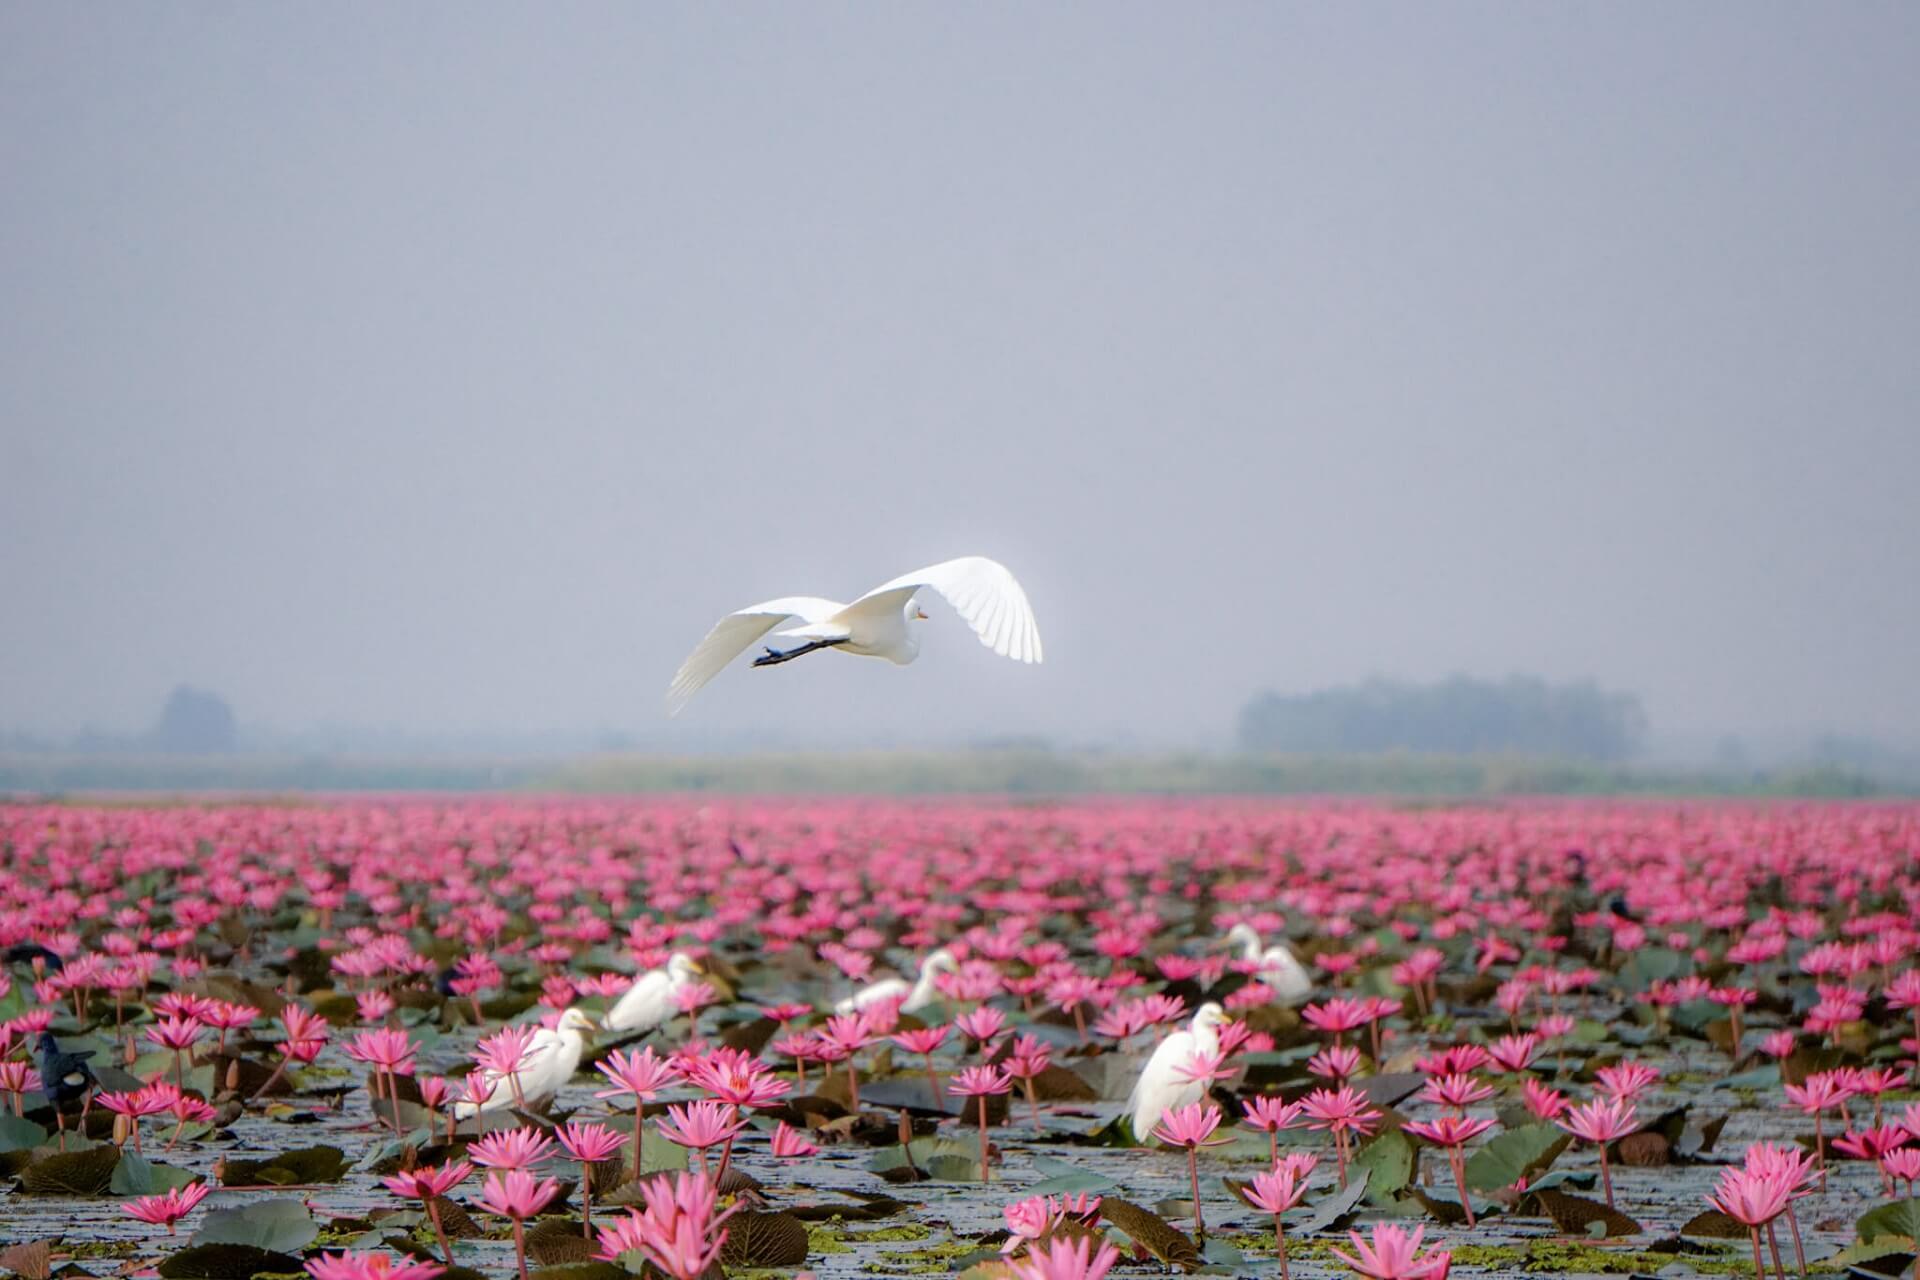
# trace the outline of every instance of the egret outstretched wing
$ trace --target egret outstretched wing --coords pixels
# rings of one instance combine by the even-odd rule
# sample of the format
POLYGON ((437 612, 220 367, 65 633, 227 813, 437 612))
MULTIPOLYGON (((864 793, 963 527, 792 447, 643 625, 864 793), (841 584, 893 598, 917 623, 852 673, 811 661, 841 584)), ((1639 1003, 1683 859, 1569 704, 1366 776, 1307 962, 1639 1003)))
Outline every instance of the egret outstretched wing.
POLYGON ((826 622, 843 608, 839 603, 819 597, 783 597, 739 610, 720 619, 682 664, 670 685, 666 698, 668 715, 677 715, 691 697, 734 659, 773 628, 795 616, 808 623, 826 622))
POLYGON ((974 556, 950 560, 896 578, 870 591, 840 612, 843 618, 869 612, 877 615, 902 608, 913 593, 927 587, 946 599, 986 645, 996 653, 1026 663, 1042 662, 1042 647, 1034 616, 1024 590, 1006 567, 989 558, 974 556))

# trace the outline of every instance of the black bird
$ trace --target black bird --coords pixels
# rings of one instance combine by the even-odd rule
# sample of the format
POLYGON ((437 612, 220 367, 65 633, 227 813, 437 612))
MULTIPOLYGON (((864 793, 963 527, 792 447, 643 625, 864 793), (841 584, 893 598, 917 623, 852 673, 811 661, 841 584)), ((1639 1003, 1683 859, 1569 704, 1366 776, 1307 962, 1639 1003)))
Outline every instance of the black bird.
POLYGON ((91 1092, 98 1082, 86 1061, 95 1055, 93 1050, 74 1052, 62 1050, 51 1032, 43 1031, 39 1039, 40 1071, 43 1089, 53 1107, 60 1132, 61 1147, 64 1151, 65 1109, 76 1100, 81 1102, 83 1118, 90 1102, 91 1092))
POLYGON ((63 961, 58 954, 39 944, 30 941, 13 944, 5 953, 5 963, 10 964, 31 964, 38 970, 63 971, 63 961))

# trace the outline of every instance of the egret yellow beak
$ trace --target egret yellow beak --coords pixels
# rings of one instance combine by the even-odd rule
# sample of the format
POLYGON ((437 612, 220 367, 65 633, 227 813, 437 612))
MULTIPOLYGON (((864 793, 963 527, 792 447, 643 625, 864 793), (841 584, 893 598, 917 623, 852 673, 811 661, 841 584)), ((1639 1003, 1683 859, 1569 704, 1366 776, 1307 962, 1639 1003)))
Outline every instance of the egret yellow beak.
POLYGON ((926 620, 930 617, 922 610, 916 608, 916 612, 915 617, 920 620, 926 620))

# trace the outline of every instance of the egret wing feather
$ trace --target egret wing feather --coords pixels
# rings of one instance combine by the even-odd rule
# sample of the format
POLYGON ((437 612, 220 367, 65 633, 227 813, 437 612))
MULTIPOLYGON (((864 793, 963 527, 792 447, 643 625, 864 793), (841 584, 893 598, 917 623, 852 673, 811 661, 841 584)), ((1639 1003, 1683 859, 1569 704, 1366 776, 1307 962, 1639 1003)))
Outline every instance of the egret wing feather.
POLYGON ((761 637, 788 619, 797 617, 809 624, 827 621, 841 611, 842 604, 821 598, 796 596, 775 599, 731 613, 717 622, 682 664, 670 685, 666 698, 668 715, 677 715, 695 693, 761 637))
POLYGON ((1042 662, 1042 650, 1036 622, 1024 590, 1006 567, 989 558, 976 556, 954 559, 906 574, 873 589, 845 608, 841 616, 870 613, 876 616, 889 609, 901 609, 913 593, 923 588, 934 590, 956 610, 985 645, 1001 655, 1026 663, 1042 662))

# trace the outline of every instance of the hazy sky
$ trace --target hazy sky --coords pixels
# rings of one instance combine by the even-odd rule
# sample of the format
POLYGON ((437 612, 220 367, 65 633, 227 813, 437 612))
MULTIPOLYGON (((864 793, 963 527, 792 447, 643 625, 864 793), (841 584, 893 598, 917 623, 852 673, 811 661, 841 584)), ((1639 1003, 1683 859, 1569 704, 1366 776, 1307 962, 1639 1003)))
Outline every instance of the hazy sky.
POLYGON ((736 733, 880 742, 1019 732, 1147 744, 1220 740, 1256 688, 1523 671, 1635 689, 1666 732, 1847 728, 1912 741, 1920 724, 1920 5, 1896 4, 1126 5, 77 5, 5 2, 0 28, 0 725, 55 733, 142 725, 181 679, 224 692, 245 722, 535 730, 604 725, 668 744, 736 733), (996 660, 941 610, 914 668, 825 654, 770 671, 730 670, 669 724, 660 697, 677 663, 720 612, 789 591, 848 596, 916 565, 968 552, 1003 558, 1027 585, 1049 653, 1039 670, 996 660))

